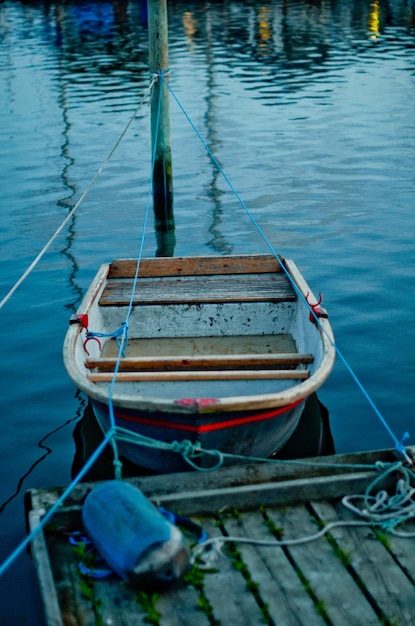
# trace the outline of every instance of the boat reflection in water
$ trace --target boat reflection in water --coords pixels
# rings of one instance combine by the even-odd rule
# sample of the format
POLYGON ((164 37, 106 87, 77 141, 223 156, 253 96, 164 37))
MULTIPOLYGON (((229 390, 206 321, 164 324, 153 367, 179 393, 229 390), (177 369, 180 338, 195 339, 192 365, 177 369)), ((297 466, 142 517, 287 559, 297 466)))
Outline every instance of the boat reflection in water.
MULTIPOLYGON (((270 458, 287 459, 304 458, 334 454, 335 450, 329 419, 329 413, 326 407, 321 403, 316 394, 312 394, 307 400, 297 427, 283 448, 270 458)), ((72 476, 76 477, 103 439, 103 433, 97 421, 90 402, 88 402, 82 417, 77 423, 73 433, 75 452, 72 468, 72 476)), ((84 480, 89 481, 113 479, 114 475, 113 454, 112 447, 108 445, 95 463, 87 473, 84 480)), ((122 473, 124 477, 153 475, 155 472, 133 463, 126 458, 122 458, 122 473)))

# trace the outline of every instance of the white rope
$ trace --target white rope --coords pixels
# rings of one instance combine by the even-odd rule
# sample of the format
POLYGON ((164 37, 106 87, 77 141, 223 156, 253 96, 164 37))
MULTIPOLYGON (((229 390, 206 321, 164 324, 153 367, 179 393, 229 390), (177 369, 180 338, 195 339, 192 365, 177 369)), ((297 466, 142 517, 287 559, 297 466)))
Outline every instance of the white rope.
POLYGON ((153 77, 149 86, 138 104, 136 109, 132 116, 103 163, 75 205, 55 232, 29 266, 5 296, 0 302, 0 310, 10 300, 13 295, 37 265, 71 219, 81 204, 87 196, 109 162, 137 115, 144 102, 152 91, 154 83, 158 78, 153 77))
POLYGON ((349 510, 357 516, 362 518, 372 525, 376 525, 396 536, 401 537, 415 537, 415 532, 405 532, 396 530, 397 526, 415 517, 415 489, 402 479, 397 482, 395 494, 390 495, 384 490, 379 491, 375 496, 366 494, 362 495, 344 496, 341 503, 349 510), (357 502, 363 502, 363 506, 359 506, 357 502))
POLYGON ((202 543, 194 547, 192 551, 192 563, 197 561, 200 565, 200 559, 207 567, 222 554, 222 544, 229 543, 251 544, 252 545, 267 547, 280 547, 300 545, 314 541, 320 538, 334 528, 346 526, 370 526, 373 524, 368 521, 335 521, 327 523, 320 531, 313 534, 297 538, 283 540, 279 540, 275 538, 270 540, 264 540, 252 538, 235 536, 224 536, 208 539, 202 543))
POLYGON ((317 532, 303 537, 280 540, 275 538, 265 540, 243 537, 225 536, 210 538, 194 547, 192 553, 192 562, 202 562, 202 567, 206 567, 221 554, 221 549, 226 542, 248 544, 266 547, 280 547, 300 545, 317 540, 335 528, 344 527, 376 527, 397 537, 404 538, 415 538, 415 532, 397 531, 396 527, 415 517, 415 488, 411 486, 410 480, 413 475, 400 464, 394 464, 384 469, 383 473, 373 481, 364 494, 344 496, 341 504, 362 520, 339 520, 328 522, 317 532), (393 471, 400 471, 405 477, 397 480, 395 494, 390 494, 383 489, 371 496, 370 491, 376 483, 393 471), (358 500, 363 502, 363 507, 357 505, 358 500))

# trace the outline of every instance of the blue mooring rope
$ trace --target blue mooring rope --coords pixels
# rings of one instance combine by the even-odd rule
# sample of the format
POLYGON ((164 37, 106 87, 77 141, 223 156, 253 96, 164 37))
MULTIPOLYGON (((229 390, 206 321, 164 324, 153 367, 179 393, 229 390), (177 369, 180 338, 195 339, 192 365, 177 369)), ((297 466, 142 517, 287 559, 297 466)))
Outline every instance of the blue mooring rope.
POLYGON ((315 314, 311 307, 292 279, 284 265, 282 264, 278 254, 269 241, 264 232, 243 200, 237 191, 229 178, 203 138, 174 92, 169 83, 161 76, 175 101, 183 113, 197 136, 201 142, 210 158, 227 183, 233 193, 270 251, 276 258, 297 293, 308 307, 320 329, 325 335, 348 370, 357 385, 372 408, 394 443, 395 448, 405 459, 411 465, 412 461, 408 455, 403 442, 409 438, 409 433, 405 432, 400 439, 397 438, 377 407, 336 345, 321 324, 319 318, 315 314))

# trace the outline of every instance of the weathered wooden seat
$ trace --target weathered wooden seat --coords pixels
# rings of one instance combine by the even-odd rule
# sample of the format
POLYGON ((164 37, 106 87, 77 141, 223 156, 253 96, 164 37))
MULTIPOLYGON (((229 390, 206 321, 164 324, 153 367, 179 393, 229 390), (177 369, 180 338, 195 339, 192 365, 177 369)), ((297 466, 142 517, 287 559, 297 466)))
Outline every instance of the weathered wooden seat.
MULTIPOLYGON (((313 362, 313 356, 309 354, 257 354, 253 355, 215 355, 190 357, 186 356, 169 357, 129 357, 120 359, 116 376, 116 380, 120 382, 150 381, 205 380, 286 379, 297 379, 301 380, 309 378, 309 371, 302 369, 295 369, 300 365, 304 365, 313 362)), ((108 382, 113 379, 117 358, 87 358, 86 367, 94 371, 87 375, 90 381, 97 382, 108 382)))
MULTIPOLYGON (((115 381, 120 382, 166 381, 221 380, 229 380, 280 379, 297 379, 304 380, 310 377, 310 373, 306 370, 271 370, 224 370, 186 371, 150 371, 120 372, 115 375, 115 381)), ((93 382, 111 382, 114 377, 114 373, 108 372, 87 373, 87 378, 93 382)))
MULTIPOLYGON (((197 259, 192 263, 184 263, 182 259, 156 259, 157 265, 152 258, 141 261, 138 279, 133 301, 134 305, 186 303, 263 302, 296 301, 296 294, 288 278, 275 258, 270 255, 264 258, 253 255, 236 257, 224 266, 220 258, 208 257, 197 259)), ((102 306, 127 305, 130 301, 137 262, 127 260, 112 262, 108 275, 108 282, 98 304, 102 306)))
MULTIPOLYGON (((292 369, 301 364, 309 364, 313 362, 313 354, 283 353, 285 354, 251 354, 184 356, 136 357, 128 357, 120 359, 118 371, 123 372, 161 370, 165 371, 172 370, 197 370, 220 369, 251 369, 255 367, 263 369, 292 369)), ((85 364, 88 369, 95 369, 106 372, 114 371, 118 359, 112 358, 98 357, 100 358, 87 358, 85 364)))

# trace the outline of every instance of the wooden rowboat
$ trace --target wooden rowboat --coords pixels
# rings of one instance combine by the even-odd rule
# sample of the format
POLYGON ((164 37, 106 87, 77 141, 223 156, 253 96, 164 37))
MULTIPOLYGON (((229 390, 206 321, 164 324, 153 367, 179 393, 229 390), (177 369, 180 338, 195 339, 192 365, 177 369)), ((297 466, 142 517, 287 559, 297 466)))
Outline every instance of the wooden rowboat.
MULTIPOLYGON (((267 255, 245 255, 216 257, 150 258, 141 260, 133 298, 132 294, 137 260, 117 260, 100 268, 69 327, 64 344, 64 364, 73 383, 90 398, 98 422, 105 434, 111 426, 109 403, 116 427, 166 444, 190 442, 205 450, 215 450, 232 455, 267 457, 282 447, 296 428, 307 398, 321 386, 330 374, 335 358, 331 327, 325 313, 315 305, 311 308, 319 318, 318 323, 307 302, 317 303, 293 261, 267 255), (113 334, 128 319, 128 343, 122 357, 113 334)), ((119 444, 120 453, 133 462, 157 472, 172 472, 190 469, 179 446, 154 447, 123 440, 119 444)), ((216 461, 209 454, 198 459, 198 465, 213 465, 216 461)))

